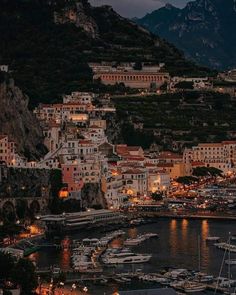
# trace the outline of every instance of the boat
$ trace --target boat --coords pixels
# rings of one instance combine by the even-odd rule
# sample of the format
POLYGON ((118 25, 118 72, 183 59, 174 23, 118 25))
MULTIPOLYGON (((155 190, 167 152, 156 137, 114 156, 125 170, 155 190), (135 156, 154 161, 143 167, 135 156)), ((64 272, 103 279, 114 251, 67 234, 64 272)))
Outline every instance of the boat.
POLYGON ((124 245, 129 246, 134 246, 139 245, 142 241, 143 243, 144 239, 140 237, 139 237, 132 239, 126 239, 128 240, 124 241, 124 245))
POLYGON ((129 246, 134 246, 138 245, 144 241, 151 238, 157 238, 158 236, 158 234, 154 233, 145 233, 147 234, 140 235, 135 238, 130 238, 125 241, 124 240, 124 245, 129 246))
POLYGON ((192 282, 185 282, 183 285, 183 291, 186 293, 192 293, 201 292, 205 290, 206 289, 206 285, 198 283, 192 282))
POLYGON ((225 263, 229 265, 236 265, 236 259, 229 259, 231 260, 228 259, 224 261, 226 262, 225 263))
POLYGON ((103 257, 103 262, 106 264, 128 264, 139 263, 143 263, 147 262, 151 259, 152 255, 146 254, 137 254, 129 252, 126 252, 122 253, 116 253, 105 255, 104 259, 103 257))
POLYGON ((211 242, 216 242, 220 240, 220 237, 214 236, 210 236, 206 238, 206 241, 211 242))
POLYGON ((209 283, 213 281, 214 280, 214 276, 212 275, 210 275, 203 273, 200 272, 196 274, 194 280, 201 283, 209 283))
POLYGON ((149 233, 142 235, 148 239, 151 238, 158 238, 159 237, 158 234, 154 233, 149 233))

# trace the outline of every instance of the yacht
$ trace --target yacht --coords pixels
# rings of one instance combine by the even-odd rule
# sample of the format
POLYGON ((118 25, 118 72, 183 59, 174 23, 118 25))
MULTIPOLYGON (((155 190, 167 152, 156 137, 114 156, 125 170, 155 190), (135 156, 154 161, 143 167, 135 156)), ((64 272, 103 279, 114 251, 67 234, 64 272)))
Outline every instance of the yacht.
POLYGON ((106 264, 128 264, 139 263, 143 263, 147 262, 151 259, 152 255, 146 254, 137 254, 129 252, 122 252, 120 253, 116 253, 107 255, 103 258, 103 262, 106 264))
POLYGON ((143 235, 146 239, 154 238, 158 238, 159 237, 158 234, 154 233, 147 233, 143 235))
POLYGON ((214 236, 210 236, 206 238, 206 241, 211 242, 211 241, 214 242, 218 242, 220 239, 220 237, 214 236))
POLYGON ((124 240, 124 245, 129 246, 133 246, 138 245, 145 240, 143 237, 140 236, 136 238, 131 238, 126 240, 125 242, 124 240))
POLYGON ((201 284, 193 282, 186 282, 185 284, 184 282, 183 289, 185 293, 192 293, 201 292, 205 290, 206 289, 206 285, 201 284))

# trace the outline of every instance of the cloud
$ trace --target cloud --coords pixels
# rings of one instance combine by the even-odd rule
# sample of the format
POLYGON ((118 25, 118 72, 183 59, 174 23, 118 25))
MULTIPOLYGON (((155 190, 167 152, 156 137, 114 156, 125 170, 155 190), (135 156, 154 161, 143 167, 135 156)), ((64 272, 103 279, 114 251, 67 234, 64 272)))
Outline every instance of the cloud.
POLYGON ((170 3, 179 7, 183 7, 186 4, 187 0, 135 0, 89 0, 92 5, 99 6, 104 4, 111 5, 114 9, 115 10, 123 16, 128 17, 139 17, 143 16, 147 13, 157 9, 161 7, 167 3, 170 3))

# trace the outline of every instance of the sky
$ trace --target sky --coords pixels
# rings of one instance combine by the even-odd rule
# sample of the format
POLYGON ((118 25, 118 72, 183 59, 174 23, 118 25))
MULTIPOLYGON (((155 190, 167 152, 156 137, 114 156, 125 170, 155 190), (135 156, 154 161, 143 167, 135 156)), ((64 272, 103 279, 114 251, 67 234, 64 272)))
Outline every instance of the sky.
POLYGON ((92 5, 99 6, 105 4, 111 5, 118 13, 125 17, 141 17, 145 15, 147 13, 157 9, 163 6, 167 3, 173 4, 174 5, 178 7, 182 7, 189 1, 185 0, 89 0, 92 5))

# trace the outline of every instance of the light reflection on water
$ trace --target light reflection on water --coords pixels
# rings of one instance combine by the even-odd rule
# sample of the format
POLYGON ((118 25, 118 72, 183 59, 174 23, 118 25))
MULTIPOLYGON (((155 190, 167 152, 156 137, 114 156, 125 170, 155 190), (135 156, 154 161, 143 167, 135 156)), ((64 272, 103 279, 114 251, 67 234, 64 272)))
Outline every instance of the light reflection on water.
MULTIPOLYGON (((149 232, 153 232, 159 234, 159 239, 151 239, 144 242, 137 246, 132 248, 133 251, 139 253, 151 253, 153 256, 150 263, 139 266, 146 272, 153 272, 166 266, 181 267, 192 269, 198 269, 198 255, 199 251, 198 244, 198 237, 200 234, 200 242, 201 264, 202 270, 211 273, 218 274, 223 255, 223 251, 219 250, 211 243, 206 243, 207 236, 220 236, 223 241, 227 240, 228 232, 235 232, 235 228, 236 222, 227 222, 207 220, 186 220, 188 219, 178 220, 173 219, 171 220, 160 219, 155 223, 127 229, 125 238, 135 238, 137 235, 149 232)), ((64 269, 70 268, 70 261, 71 253, 70 249, 66 250, 57 250, 56 249, 43 249, 37 254, 30 256, 42 267, 55 264, 60 266, 64 269)), ((72 239, 90 237, 100 237, 106 234, 97 232, 91 233, 81 232, 70 238, 72 239)), ((115 239, 111 244, 111 247, 117 248, 123 245, 123 237, 115 239)), ((232 269, 233 274, 236 278, 236 268, 234 265, 232 269)), ((122 269, 128 270, 129 266, 125 265, 122 269)), ((231 258, 235 258, 234 254, 231 258)))
POLYGON ((178 239, 177 228, 177 222, 174 218, 173 220, 171 220, 169 229, 170 227, 169 233, 170 231, 169 239, 170 255, 171 256, 175 256, 177 252, 178 239))

